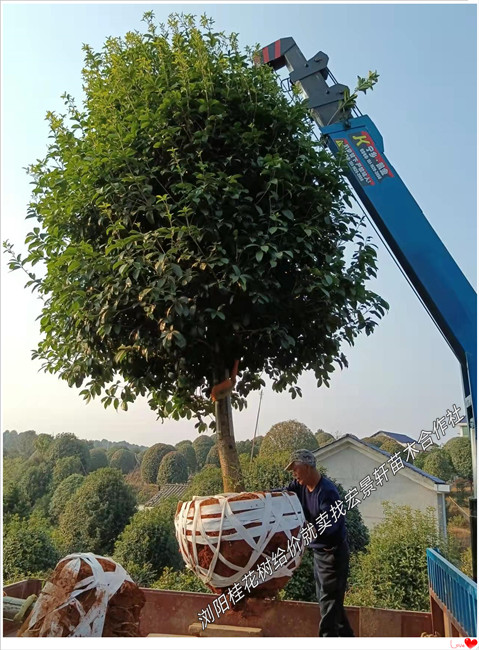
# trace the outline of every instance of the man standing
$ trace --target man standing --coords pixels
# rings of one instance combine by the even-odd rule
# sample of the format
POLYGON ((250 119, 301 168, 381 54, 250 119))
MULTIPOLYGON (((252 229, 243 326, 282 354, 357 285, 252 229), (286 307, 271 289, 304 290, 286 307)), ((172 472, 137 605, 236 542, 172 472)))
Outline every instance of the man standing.
POLYGON ((271 490, 276 491, 288 490, 296 493, 301 503, 306 520, 315 526, 317 536, 309 545, 313 552, 316 593, 320 607, 321 617, 319 628, 319 636, 350 637, 355 636, 346 615, 343 604, 349 565, 349 548, 346 534, 345 517, 339 506, 341 500, 336 486, 316 469, 316 458, 311 451, 304 449, 294 451, 285 470, 292 471, 293 480, 287 487, 271 490), (336 516, 332 516, 331 507, 333 507, 336 516))

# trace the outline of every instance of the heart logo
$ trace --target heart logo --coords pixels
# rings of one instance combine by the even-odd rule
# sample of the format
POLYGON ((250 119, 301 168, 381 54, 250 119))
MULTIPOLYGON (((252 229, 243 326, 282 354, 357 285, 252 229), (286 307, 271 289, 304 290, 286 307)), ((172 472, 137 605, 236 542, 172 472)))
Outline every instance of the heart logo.
POLYGON ((465 643, 469 649, 473 648, 477 643, 477 639, 475 639, 471 640, 470 638, 466 638, 465 641, 465 643))

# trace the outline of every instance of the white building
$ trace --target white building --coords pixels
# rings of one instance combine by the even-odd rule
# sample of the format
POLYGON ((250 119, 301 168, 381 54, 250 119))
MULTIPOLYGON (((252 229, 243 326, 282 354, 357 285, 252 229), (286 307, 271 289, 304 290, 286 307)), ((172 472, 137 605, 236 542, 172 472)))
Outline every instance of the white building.
POLYGON ((450 492, 450 486, 440 479, 429 474, 405 461, 405 457, 401 455, 404 465, 394 476, 388 464, 391 454, 364 442, 352 434, 348 434, 331 442, 313 452, 316 458, 317 464, 324 467, 328 476, 341 484, 346 491, 354 487, 358 488, 358 497, 362 499, 358 506, 366 526, 370 529, 384 519, 382 501, 387 501, 399 505, 408 505, 415 509, 423 510, 431 506, 436 510, 439 529, 443 535, 447 536, 445 495, 450 492), (377 489, 363 500, 363 494, 360 488, 360 482, 369 475, 377 489), (383 482, 381 486, 376 484, 374 477, 374 469, 384 464, 390 470, 386 473, 388 480, 383 482))

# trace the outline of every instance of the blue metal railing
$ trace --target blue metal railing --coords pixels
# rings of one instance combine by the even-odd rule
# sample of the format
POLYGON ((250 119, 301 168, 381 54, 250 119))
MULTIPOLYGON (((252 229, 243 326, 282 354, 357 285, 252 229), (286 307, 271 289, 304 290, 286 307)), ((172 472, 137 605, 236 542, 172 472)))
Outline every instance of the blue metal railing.
POLYGON ((429 583, 430 587, 456 620, 460 624, 467 635, 477 637, 477 584, 471 579, 460 571, 434 549, 427 548, 427 563, 429 583))

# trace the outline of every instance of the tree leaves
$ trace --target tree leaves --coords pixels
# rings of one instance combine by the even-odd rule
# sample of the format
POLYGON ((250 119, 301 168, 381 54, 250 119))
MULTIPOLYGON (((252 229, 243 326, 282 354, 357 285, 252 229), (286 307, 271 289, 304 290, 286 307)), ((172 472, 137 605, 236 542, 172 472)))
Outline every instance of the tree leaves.
POLYGON ((84 106, 76 108, 72 98, 65 94, 66 115, 48 114, 52 138, 45 157, 28 168, 33 180, 33 197, 26 216, 37 221, 27 237, 28 256, 15 255, 11 243, 5 242, 12 269, 23 269, 43 300, 41 319, 42 338, 33 356, 43 361, 43 369, 79 387, 86 401, 100 396, 104 406, 125 409, 141 394, 160 417, 197 417, 199 430, 205 430, 213 409, 209 394, 214 381, 241 358, 233 405, 244 408, 248 393, 261 387, 264 373, 272 379, 274 389, 300 396, 299 375, 306 369, 314 371, 318 383, 327 385, 336 363, 341 367, 348 364, 340 349, 343 340, 352 345, 361 330, 370 335, 388 303, 366 288, 367 279, 376 275, 376 249, 362 236, 363 220, 344 209, 350 193, 340 165, 314 140, 305 102, 288 103, 269 67, 254 67, 238 48, 236 36, 213 32, 211 21, 199 26, 193 16, 172 16, 165 27, 147 19, 147 33, 108 39, 100 53, 85 45, 84 106), (42 275, 35 275, 26 267, 42 261, 42 275))

